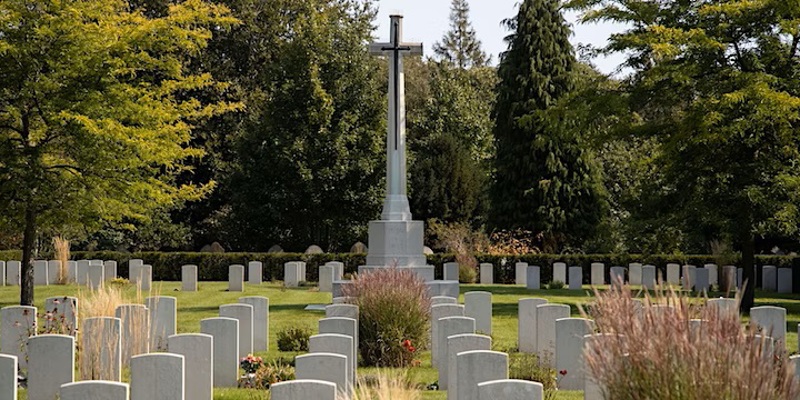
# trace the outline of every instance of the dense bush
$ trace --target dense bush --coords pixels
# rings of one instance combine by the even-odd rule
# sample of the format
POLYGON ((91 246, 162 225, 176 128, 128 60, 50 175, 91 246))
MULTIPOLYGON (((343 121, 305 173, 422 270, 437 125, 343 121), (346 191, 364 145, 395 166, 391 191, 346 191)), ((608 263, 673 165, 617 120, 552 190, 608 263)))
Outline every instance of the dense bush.
POLYGON ((311 335, 311 331, 309 329, 301 328, 290 328, 279 331, 277 335, 277 343, 279 351, 305 352, 309 351, 309 339, 311 335))
POLYGON ((543 386, 545 400, 551 400, 555 398, 555 394, 557 390, 557 377, 556 370, 550 366, 553 363, 548 360, 540 360, 537 355, 533 354, 519 353, 510 354, 509 377, 511 379, 527 380, 536 382, 540 382, 543 386))
MULTIPOLYGON (((654 400, 697 400, 714 399, 733 400, 744 399, 783 400, 800 398, 800 387, 794 375, 794 369, 786 351, 773 350, 773 344, 762 339, 758 330, 742 326, 736 304, 727 313, 723 307, 704 307, 696 299, 678 295, 674 292, 660 293, 635 307, 630 288, 625 287, 595 293, 596 302, 587 316, 592 317, 601 336, 596 337, 596 344, 588 347, 584 354, 587 370, 603 389, 604 398, 619 400, 647 399, 654 400), (692 318, 701 321, 698 326, 692 323, 692 318)), ((784 348, 784 343, 778 342, 780 348, 784 348)))
POLYGON ((351 298, 351 302, 359 307, 359 351, 366 366, 390 367, 404 367, 410 365, 414 359, 416 348, 425 348, 429 326, 431 302, 426 285, 412 270, 397 268, 389 268, 374 271, 356 276, 352 283, 344 287, 343 296, 351 298))

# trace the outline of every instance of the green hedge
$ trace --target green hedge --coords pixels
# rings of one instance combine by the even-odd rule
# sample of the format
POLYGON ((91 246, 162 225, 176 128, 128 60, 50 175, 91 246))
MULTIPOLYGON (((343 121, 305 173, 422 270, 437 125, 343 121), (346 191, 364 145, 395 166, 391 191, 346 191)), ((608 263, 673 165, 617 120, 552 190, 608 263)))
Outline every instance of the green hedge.
MULTIPOLYGON (((128 260, 133 259, 143 259, 145 263, 153 266, 153 280, 179 281, 181 277, 181 265, 193 264, 198 266, 198 279, 204 281, 226 281, 228 277, 228 265, 241 264, 246 266, 249 261, 261 261, 263 265, 263 279, 268 280, 283 280, 284 262, 303 260, 307 263, 307 280, 318 281, 318 266, 330 261, 342 261, 345 265, 345 273, 352 273, 357 271, 358 266, 365 264, 365 254, 324 254, 308 255, 297 253, 225 253, 151 252, 132 253, 103 251, 99 252, 72 252, 72 259, 91 259, 114 260, 118 261, 118 274, 123 277, 128 276, 128 260)), ((582 266, 586 282, 589 280, 591 262, 603 262, 607 266, 626 266, 632 262, 655 265, 662 273, 666 275, 666 264, 671 262, 701 266, 708 263, 717 263, 717 259, 710 255, 647 255, 625 254, 573 254, 569 255, 535 254, 516 256, 509 255, 505 256, 480 254, 476 256, 481 263, 492 263, 494 267, 494 282, 502 284, 513 283, 515 275, 515 263, 520 261, 541 267, 541 282, 550 282, 552 278, 552 263, 561 261, 570 266, 582 266)), ((800 257, 786 256, 756 256, 757 278, 760 279, 760 268, 764 265, 774 265, 780 267, 800 268, 800 257)), ((428 255, 428 263, 436 267, 436 279, 442 279, 442 263, 453 261, 455 256, 447 254, 428 255)), ((0 251, 0 260, 19 259, 21 252, 14 250, 0 251)), ((794 286, 800 290, 800 272, 793 274, 794 286)), ((608 280, 609 268, 606 268, 606 280, 608 280)))

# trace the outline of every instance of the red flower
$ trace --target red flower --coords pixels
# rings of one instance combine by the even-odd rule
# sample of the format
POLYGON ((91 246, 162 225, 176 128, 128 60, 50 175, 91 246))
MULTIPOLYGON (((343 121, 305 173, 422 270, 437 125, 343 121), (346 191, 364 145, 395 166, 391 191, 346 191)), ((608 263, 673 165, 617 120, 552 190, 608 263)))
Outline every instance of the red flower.
POLYGON ((412 344, 410 340, 407 339, 403 341, 402 344, 403 347, 408 348, 412 346, 412 344))
POLYGON ((559 374, 563 376, 567 374, 567 370, 561 370, 560 369, 559 374))

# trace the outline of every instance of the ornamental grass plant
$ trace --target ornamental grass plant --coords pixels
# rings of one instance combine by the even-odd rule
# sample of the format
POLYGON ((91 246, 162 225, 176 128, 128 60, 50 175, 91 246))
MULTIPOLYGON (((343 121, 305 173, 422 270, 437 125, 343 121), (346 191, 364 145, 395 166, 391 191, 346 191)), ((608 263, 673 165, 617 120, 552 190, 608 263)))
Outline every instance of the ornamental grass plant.
POLYGON ((421 391, 414 385, 413 380, 407 369, 405 373, 382 371, 375 376, 359 377, 356 389, 351 396, 340 394, 337 400, 422 400, 421 391))
POLYGON ((430 310, 431 302, 427 286, 412 270, 393 267, 371 271, 356 276, 351 284, 344 286, 343 296, 350 298, 350 303, 359 306, 359 350, 364 366, 393 367, 405 367, 411 365, 416 355, 416 348, 425 348, 430 321, 430 310))
POLYGON ((731 312, 718 307, 707 307, 705 299, 689 297, 671 290, 658 290, 651 296, 647 293, 639 308, 629 286, 603 291, 595 291, 596 300, 589 312, 581 311, 594 319, 599 335, 592 339, 599 345, 589 345, 585 351, 587 374, 598 384, 606 399, 623 400, 753 400, 783 400, 798 399, 800 388, 794 376, 794 369, 782 344, 773 351, 765 337, 770 332, 760 332, 752 326, 745 326, 739 321, 738 306, 731 312))

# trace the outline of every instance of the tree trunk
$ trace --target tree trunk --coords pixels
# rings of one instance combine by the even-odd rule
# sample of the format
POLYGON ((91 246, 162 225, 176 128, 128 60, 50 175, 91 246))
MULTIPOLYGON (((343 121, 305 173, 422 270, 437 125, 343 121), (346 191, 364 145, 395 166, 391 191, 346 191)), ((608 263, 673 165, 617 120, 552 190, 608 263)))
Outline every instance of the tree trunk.
POLYGON ((36 233, 35 214, 32 206, 28 205, 25 214, 25 229, 23 239, 23 252, 20 281, 20 305, 27 305, 32 306, 34 301, 34 281, 33 258, 33 246, 36 233))
POLYGON ((741 260, 741 266, 743 269, 743 277, 744 293, 741 300, 741 312, 749 313, 750 309, 754 306, 754 289, 756 280, 755 271, 754 238, 752 234, 749 233, 742 237, 741 246, 741 251, 742 255, 741 260))

